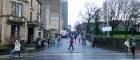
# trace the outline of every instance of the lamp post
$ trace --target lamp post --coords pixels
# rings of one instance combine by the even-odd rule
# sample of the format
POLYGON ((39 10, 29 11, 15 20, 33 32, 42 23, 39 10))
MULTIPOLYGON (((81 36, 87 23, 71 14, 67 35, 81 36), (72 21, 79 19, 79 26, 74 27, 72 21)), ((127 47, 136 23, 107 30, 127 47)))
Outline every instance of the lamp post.
POLYGON ((60 34, 60 27, 61 15, 61 0, 59 0, 59 7, 60 5, 59 10, 60 10, 59 13, 59 20, 58 24, 59 26, 58 25, 59 32, 60 34))
POLYGON ((38 10, 39 8, 38 13, 39 13, 37 17, 38 19, 38 25, 39 23, 38 28, 38 37, 41 37, 41 8, 42 4, 41 0, 37 0, 39 5, 38 8, 39 6, 38 10))
MULTIPOLYGON (((108 0, 107 1, 107 27, 109 27, 109 9, 108 0)), ((108 30, 107 33, 107 37, 110 37, 110 34, 108 30)))

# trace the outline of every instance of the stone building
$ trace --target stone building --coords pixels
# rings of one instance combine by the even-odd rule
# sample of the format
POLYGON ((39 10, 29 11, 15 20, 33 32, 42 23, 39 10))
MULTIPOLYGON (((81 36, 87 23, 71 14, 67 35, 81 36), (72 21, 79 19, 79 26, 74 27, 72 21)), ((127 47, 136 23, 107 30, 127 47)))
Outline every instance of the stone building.
POLYGON ((64 23, 61 13, 60 2, 62 1, 58 0, 41 0, 43 1, 42 12, 45 12, 41 14, 43 15, 41 16, 42 18, 43 24, 46 26, 44 26, 46 30, 52 33, 52 35, 55 35, 53 33, 59 33, 59 31, 63 30, 63 23, 64 23))
POLYGON ((39 4, 37 0, 0 0, 0 45, 4 45, 9 43, 10 42, 15 40, 16 39, 24 40, 26 42, 31 43, 31 41, 35 40, 36 37, 38 37, 38 33, 39 17, 39 7, 38 9, 39 4))

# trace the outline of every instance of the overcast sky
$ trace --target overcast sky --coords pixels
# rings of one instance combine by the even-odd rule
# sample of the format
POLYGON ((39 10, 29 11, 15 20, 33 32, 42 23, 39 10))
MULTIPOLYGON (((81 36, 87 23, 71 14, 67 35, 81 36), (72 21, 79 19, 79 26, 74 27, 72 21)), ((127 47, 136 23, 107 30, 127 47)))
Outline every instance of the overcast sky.
POLYGON ((105 0, 68 0, 68 24, 74 26, 77 21, 80 20, 79 14, 82 9, 84 9, 85 5, 85 3, 91 1, 95 2, 95 3, 98 7, 102 7, 103 1, 105 0))

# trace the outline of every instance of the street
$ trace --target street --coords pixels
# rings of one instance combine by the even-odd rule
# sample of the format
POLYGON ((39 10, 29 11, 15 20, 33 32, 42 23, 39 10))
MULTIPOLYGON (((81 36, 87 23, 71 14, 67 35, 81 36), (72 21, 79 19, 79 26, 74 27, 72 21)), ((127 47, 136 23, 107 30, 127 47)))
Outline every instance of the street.
POLYGON ((67 38, 68 39, 64 39, 60 42, 62 43, 59 47, 57 44, 49 48, 46 48, 40 51, 36 52, 35 52, 24 54, 23 53, 21 58, 14 58, 7 56, 9 55, 5 56, 0 56, 0 60, 138 60, 140 59, 139 55, 140 57, 140 54, 136 54, 136 55, 135 59, 134 57, 132 57, 131 53, 124 53, 115 51, 107 50, 100 48, 92 48, 89 42, 86 43, 86 45, 80 44, 77 42, 79 41, 75 42, 74 43, 74 50, 68 50, 69 44, 69 39, 67 38))

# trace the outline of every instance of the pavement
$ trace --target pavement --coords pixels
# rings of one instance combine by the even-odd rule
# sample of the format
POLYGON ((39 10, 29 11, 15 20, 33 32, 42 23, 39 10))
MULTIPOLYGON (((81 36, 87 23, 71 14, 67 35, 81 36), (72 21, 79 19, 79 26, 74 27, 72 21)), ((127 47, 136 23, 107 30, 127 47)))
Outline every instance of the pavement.
POLYGON ((92 48, 91 43, 90 44, 87 40, 86 44, 79 43, 78 41, 76 42, 74 42, 74 50, 70 50, 68 49, 69 45, 69 38, 66 38, 62 40, 61 43, 62 43, 61 45, 57 45, 57 44, 49 48, 44 48, 43 50, 32 52, 22 54, 20 58, 13 58, 8 56, 10 55, 4 55, 0 56, 0 60, 140 60, 140 53, 136 53, 136 56, 134 57, 130 54, 132 53, 124 53, 116 51, 101 49, 103 48, 92 48))

